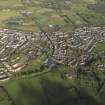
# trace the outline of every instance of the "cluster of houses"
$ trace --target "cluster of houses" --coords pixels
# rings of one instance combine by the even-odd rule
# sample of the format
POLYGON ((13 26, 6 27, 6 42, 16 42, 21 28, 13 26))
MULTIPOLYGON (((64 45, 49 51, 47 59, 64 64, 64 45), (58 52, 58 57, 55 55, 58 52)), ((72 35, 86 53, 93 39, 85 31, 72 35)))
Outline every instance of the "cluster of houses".
POLYGON ((104 42, 105 40, 105 28, 99 27, 92 27, 90 28, 86 27, 82 27, 84 28, 79 28, 74 31, 75 32, 67 33, 61 33, 63 32, 57 33, 57 32, 50 35, 50 37, 52 41, 53 42, 55 47, 55 51, 53 55, 54 58, 63 63, 68 63, 69 65, 73 64, 73 65, 78 63, 79 62, 83 60, 83 56, 88 56, 90 52, 91 53, 92 53, 95 47, 96 43, 100 42, 104 42), (81 54, 78 54, 79 53, 81 54))
POLYGON ((10 80, 8 79, 10 79, 7 73, 5 72, 7 72, 5 68, 1 67, 0 70, 0 81, 10 80))
MULTIPOLYGON (((66 33, 60 32, 46 33, 40 32, 25 32, 13 30, 5 29, 0 29, 0 59, 1 65, 2 63, 7 70, 8 68, 8 72, 15 72, 20 70, 24 67, 25 67, 26 62, 27 62, 32 59, 34 59, 38 56, 40 56, 44 54, 45 52, 49 52, 52 51, 52 46, 54 47, 53 50, 54 50, 51 56, 50 57, 60 63, 69 65, 70 66, 75 66, 79 63, 89 62, 94 59, 88 54, 91 54, 96 44, 96 43, 105 41, 105 27, 85 27, 81 28, 77 28, 75 31, 66 33), (20 54, 24 55, 26 59, 23 63, 22 60, 15 62, 16 61, 14 60, 18 58, 14 58, 11 60, 14 61, 11 65, 10 61, 11 62, 10 60, 14 54, 20 54), (15 65, 16 67, 13 66, 15 65)), ((102 58, 105 58, 105 54, 102 55, 102 58)), ((103 68, 105 67, 105 66, 97 66, 103 68)), ((20 58, 20 56, 17 57, 20 58)), ((54 66, 53 63, 52 65, 54 66)))

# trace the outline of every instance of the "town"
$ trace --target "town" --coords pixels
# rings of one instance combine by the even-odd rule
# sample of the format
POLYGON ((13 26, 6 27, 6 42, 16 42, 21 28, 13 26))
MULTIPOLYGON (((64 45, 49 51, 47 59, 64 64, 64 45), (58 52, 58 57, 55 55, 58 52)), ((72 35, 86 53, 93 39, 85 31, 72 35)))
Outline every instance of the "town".
MULTIPOLYGON (((95 53, 94 50, 96 46, 97 43, 105 41, 105 27, 85 27, 81 28, 78 28, 71 32, 66 33, 60 32, 47 33, 39 32, 23 32, 14 30, 4 29, 0 29, 0 57, 1 65, 2 65, 0 69, 1 71, 0 80, 8 80, 11 76, 12 73, 10 72, 15 72, 20 71, 24 68, 28 66, 25 65, 27 64, 29 60, 37 58, 39 56, 46 55, 46 59, 52 59, 59 63, 70 66, 75 67, 78 65, 83 65, 94 62, 94 58, 93 60, 92 58, 94 55, 96 59, 100 58, 104 60, 105 62, 105 52, 103 51, 104 52, 95 53), (11 57, 14 56, 16 57, 11 57)), ((105 70, 105 64, 99 65, 97 63, 97 67, 102 68, 105 70)))
POLYGON ((0 0, 0 94, 0 105, 105 105, 105 0, 0 0))

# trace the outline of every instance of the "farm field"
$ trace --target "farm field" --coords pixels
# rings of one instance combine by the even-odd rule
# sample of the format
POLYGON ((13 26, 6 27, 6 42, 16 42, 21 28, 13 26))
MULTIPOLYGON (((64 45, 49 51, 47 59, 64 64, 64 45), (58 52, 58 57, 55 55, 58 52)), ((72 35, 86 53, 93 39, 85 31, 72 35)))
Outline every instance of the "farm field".
POLYGON ((71 0, 71 2, 66 2, 70 4, 71 5, 63 4, 65 0, 58 0, 57 4, 55 5, 56 0, 55 1, 45 0, 40 0, 36 1, 32 0, 29 0, 29 2, 24 2, 24 0, 0 0, 0 27, 2 28, 6 28, 22 30, 29 31, 38 31, 40 27, 47 31, 48 31, 51 29, 47 26, 52 25, 58 25, 62 26, 60 29, 60 30, 65 31, 69 31, 75 27, 79 27, 81 26, 88 25, 93 26, 91 25, 97 26, 99 25, 104 26, 105 21, 105 17, 103 13, 99 13, 87 7, 93 5, 97 2, 94 0, 85 1, 87 0, 81 0, 75 1, 77 0, 71 0), (70 20, 69 21, 65 18, 62 16, 66 15, 68 16, 70 20), (58 8, 55 7, 58 6, 58 8), (67 7, 67 8, 65 7, 66 5, 67 7))

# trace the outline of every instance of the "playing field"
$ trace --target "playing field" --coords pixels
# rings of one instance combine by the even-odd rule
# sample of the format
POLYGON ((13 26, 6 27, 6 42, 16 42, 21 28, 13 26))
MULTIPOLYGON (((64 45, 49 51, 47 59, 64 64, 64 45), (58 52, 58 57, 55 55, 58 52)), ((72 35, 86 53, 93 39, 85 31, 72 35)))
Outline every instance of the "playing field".
POLYGON ((96 46, 95 50, 98 51, 105 51, 105 42, 99 42, 101 43, 97 43, 96 46))

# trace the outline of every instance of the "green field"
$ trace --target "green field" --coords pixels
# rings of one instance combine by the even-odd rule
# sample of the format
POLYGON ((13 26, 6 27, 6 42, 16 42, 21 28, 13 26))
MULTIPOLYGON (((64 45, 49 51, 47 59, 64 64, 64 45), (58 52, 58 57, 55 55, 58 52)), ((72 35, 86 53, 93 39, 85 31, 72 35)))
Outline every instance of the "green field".
POLYGON ((95 49, 97 51, 105 51, 105 42, 99 42, 101 43, 97 43, 95 49))
MULTIPOLYGON (((83 89, 79 90, 82 92, 80 93, 74 88, 73 88, 76 84, 75 80, 66 79, 62 79, 58 71, 54 71, 56 72, 52 72, 45 74, 41 75, 43 76, 35 77, 31 78, 22 80, 14 80, 9 82, 6 86, 7 89, 10 95, 14 101, 15 101, 16 105, 99 105, 98 103, 96 99, 89 93, 82 91, 83 89), (85 97, 84 98, 84 99, 81 98, 85 97)), ((100 104, 100 105, 104 105, 105 104, 100 104)))
MULTIPOLYGON (((50 30, 48 26, 49 25, 51 24, 56 25, 60 25, 64 26, 59 30, 66 31, 68 31, 74 28, 75 25, 77 27, 87 25, 92 25, 96 26, 100 25, 104 26, 105 20, 105 18, 104 13, 100 13, 88 8, 88 6, 94 7, 92 6, 97 2, 94 0, 81 0, 75 1, 75 0, 71 2, 71 5, 63 4, 64 2, 64 0, 55 0, 51 2, 50 0, 40 0, 36 1, 32 0, 28 0, 31 2, 26 3, 22 2, 22 0, 0 0, 0 27, 3 28, 9 28, 21 30, 30 31, 38 31, 39 29, 39 27, 41 27, 47 31, 49 31, 50 30), (62 17, 60 17, 64 15, 67 15, 71 21, 66 20, 62 17), (51 3, 53 4, 49 6, 49 3, 51 3), (55 4, 54 4, 56 1, 56 7, 55 4), (65 7, 66 5, 67 7, 67 8, 65 7)), ((24 1, 26 0, 23 0, 24 1)))

